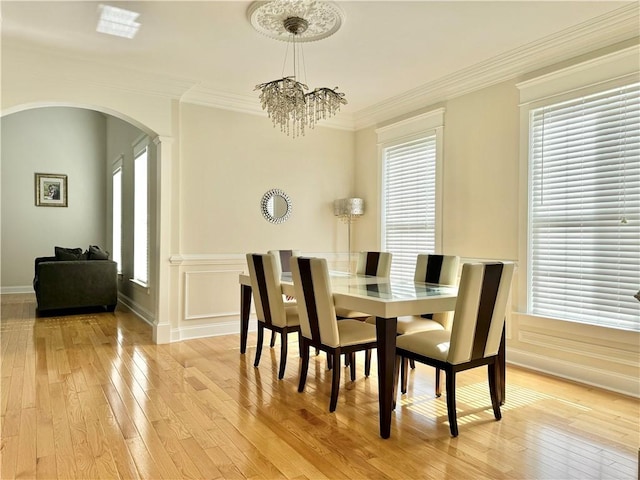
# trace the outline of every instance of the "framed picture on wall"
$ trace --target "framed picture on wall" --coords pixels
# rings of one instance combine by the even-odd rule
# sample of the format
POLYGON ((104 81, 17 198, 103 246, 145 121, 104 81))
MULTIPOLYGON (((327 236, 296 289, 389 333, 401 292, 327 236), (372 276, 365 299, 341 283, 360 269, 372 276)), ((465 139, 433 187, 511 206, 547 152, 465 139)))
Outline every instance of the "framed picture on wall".
POLYGON ((57 174, 53 174, 35 173, 35 206, 67 207, 67 175, 57 174))

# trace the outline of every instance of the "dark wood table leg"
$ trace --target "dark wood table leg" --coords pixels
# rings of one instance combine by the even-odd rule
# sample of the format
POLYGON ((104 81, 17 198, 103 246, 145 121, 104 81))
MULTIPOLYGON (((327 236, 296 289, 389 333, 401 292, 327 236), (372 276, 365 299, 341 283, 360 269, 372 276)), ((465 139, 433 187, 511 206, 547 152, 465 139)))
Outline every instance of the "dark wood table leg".
POLYGON ((240 320, 241 318, 240 327, 240 351, 242 355, 246 352, 248 332, 252 290, 251 286, 241 284, 241 299, 240 320))
POLYGON ((385 439, 390 437, 391 421, 393 406, 394 377, 395 365, 396 334, 397 318, 387 319, 376 316, 377 345, 378 359, 379 401, 379 410, 380 436, 385 439))

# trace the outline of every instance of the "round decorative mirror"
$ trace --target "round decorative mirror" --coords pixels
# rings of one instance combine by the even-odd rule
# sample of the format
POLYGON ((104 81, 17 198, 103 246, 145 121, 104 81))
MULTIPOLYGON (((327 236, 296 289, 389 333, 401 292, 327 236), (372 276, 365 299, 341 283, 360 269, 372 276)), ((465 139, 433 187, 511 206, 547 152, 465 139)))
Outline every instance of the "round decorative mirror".
POLYGON ((283 191, 279 189, 271 189, 264 194, 261 201, 261 207, 262 213, 266 220, 272 223, 281 223, 287 220, 291 214, 292 208, 292 202, 288 195, 283 191))

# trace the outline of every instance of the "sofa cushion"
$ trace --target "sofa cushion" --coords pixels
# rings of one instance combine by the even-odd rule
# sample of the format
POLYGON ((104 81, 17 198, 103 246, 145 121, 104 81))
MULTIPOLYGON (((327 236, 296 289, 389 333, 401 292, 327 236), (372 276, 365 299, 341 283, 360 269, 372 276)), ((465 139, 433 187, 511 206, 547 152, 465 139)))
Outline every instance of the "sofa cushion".
POLYGON ((109 258, 109 252, 107 251, 102 250, 99 246, 95 246, 91 245, 93 246, 89 246, 87 259, 92 260, 108 260, 109 258))
POLYGON ((60 261, 69 260, 86 260, 87 258, 83 252, 81 248, 68 248, 55 246, 54 251, 55 249, 55 256, 56 260, 60 261))

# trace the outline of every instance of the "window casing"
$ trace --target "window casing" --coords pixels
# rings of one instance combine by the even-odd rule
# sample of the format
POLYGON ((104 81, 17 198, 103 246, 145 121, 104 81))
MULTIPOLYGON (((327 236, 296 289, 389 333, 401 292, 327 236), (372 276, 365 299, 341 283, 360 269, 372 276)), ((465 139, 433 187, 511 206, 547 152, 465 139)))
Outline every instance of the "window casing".
POLYGON ((640 83, 615 87, 531 109, 529 115, 529 185, 528 312, 535 315, 630 330, 640 331, 640 302, 633 296, 640 288, 640 83))
POLYGON ((381 163, 381 249, 393 254, 391 273, 392 278, 413 279, 417 254, 439 252, 441 248, 441 217, 440 182, 442 167, 442 130, 444 110, 440 109, 377 130, 381 163))

